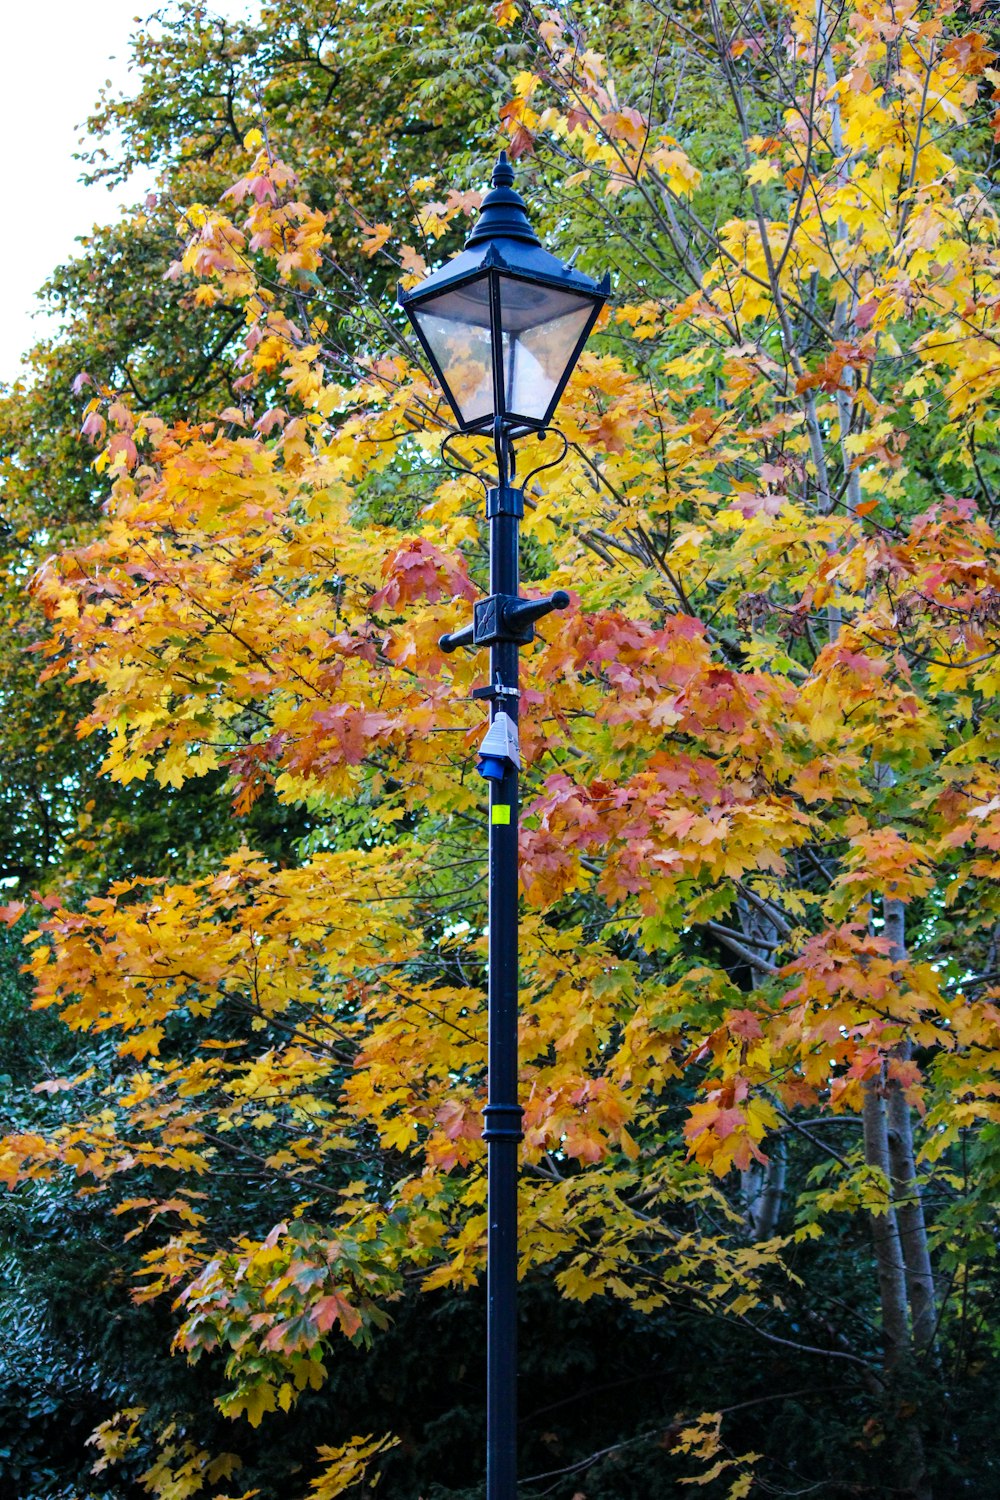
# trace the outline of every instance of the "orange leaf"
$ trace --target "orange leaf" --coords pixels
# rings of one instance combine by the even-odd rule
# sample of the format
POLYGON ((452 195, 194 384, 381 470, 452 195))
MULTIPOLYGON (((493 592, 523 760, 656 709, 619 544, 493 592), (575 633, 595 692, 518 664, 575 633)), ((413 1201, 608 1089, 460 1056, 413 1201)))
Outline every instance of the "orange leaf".
POLYGON ((380 251, 392 234, 391 226, 382 223, 369 227, 366 231, 366 237, 363 241, 361 247, 363 251, 368 257, 372 257, 380 251))

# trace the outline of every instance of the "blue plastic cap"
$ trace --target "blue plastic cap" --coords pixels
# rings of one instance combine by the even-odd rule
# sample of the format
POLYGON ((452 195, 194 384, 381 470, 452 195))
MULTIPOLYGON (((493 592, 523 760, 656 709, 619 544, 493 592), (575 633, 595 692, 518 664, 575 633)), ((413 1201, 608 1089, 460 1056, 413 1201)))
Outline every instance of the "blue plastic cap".
POLYGON ((502 758, 490 756, 483 756, 477 766, 478 773, 486 779, 494 781, 502 781, 505 774, 506 761, 502 758))

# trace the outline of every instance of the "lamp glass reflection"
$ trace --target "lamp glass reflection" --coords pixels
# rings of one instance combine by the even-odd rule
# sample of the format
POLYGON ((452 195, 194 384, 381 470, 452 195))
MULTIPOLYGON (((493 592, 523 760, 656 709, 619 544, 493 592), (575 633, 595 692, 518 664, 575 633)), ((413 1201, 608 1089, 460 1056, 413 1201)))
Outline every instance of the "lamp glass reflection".
POLYGON ((466 426, 492 416, 494 404, 490 318, 489 278, 485 276, 460 288, 447 291, 412 309, 411 316, 416 320, 438 366, 450 401, 466 426))
MULTIPOLYGON (((501 414, 541 424, 549 418, 559 390, 594 311, 594 299, 502 274, 498 275, 503 404, 501 414)), ((448 398, 464 426, 482 425, 494 416, 493 348, 491 336, 490 276, 485 275, 463 285, 444 290, 410 309, 434 359, 448 398)))
POLYGON ((550 414, 557 393, 594 309, 591 299, 557 289, 500 277, 501 320, 503 340, 505 405, 507 412, 535 422, 544 422, 550 414))

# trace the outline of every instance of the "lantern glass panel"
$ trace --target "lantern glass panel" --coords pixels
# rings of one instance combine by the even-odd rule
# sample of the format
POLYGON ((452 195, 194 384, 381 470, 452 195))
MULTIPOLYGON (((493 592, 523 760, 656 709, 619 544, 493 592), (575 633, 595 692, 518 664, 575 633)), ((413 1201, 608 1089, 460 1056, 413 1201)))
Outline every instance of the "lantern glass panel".
POLYGON ((505 411, 531 421, 544 422, 550 416, 556 394, 571 366, 574 354, 594 309, 593 299, 557 289, 500 276, 500 294, 504 371, 505 411))
POLYGON ((463 286, 445 291, 410 310, 437 364, 449 400, 465 426, 492 416, 494 401, 490 315, 489 277, 484 276, 463 286))

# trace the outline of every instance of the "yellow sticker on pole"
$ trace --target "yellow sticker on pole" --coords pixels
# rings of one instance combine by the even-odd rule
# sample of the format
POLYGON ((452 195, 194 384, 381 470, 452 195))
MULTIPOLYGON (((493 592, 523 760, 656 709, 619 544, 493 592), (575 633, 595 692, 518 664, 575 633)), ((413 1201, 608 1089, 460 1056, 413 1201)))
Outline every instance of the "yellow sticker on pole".
POLYGON ((491 822, 494 824, 509 825, 511 821, 511 809, 510 805, 502 804, 494 804, 491 810, 491 822))

